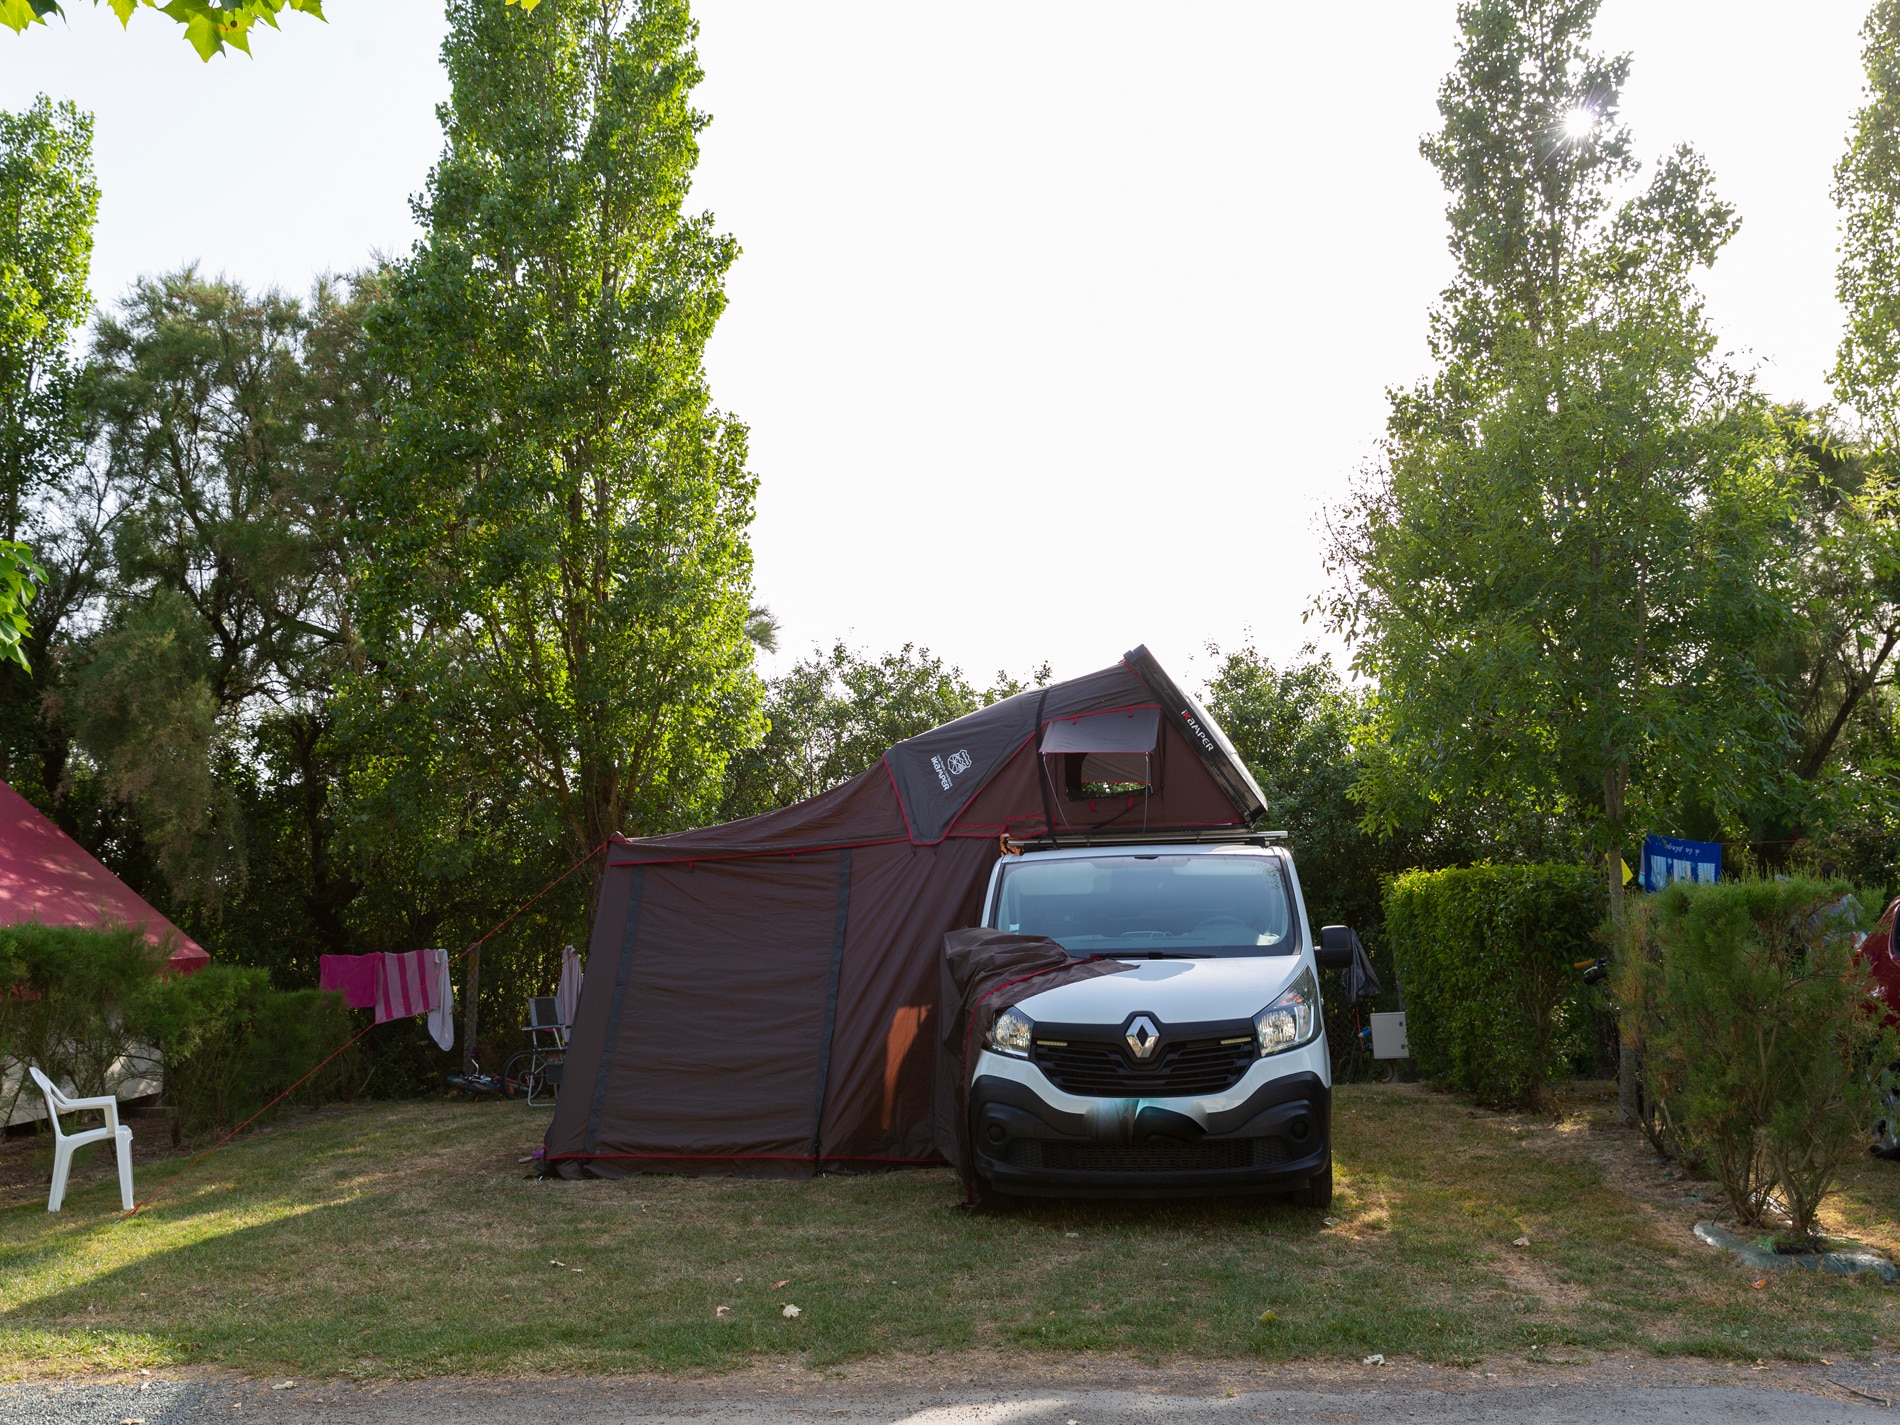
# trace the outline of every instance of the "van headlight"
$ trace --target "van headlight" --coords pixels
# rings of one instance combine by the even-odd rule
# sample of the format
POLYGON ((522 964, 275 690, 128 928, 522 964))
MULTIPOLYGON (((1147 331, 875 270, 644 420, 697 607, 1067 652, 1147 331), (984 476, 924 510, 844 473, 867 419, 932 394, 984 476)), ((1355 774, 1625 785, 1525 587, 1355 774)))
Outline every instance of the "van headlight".
POLYGON ((1320 1026, 1318 985, 1312 969, 1308 966, 1303 968, 1290 986, 1272 1004, 1255 1016, 1254 1023, 1259 1054, 1264 1057, 1305 1045, 1316 1037, 1320 1026))
POLYGON ((1034 1026, 1032 1021, 1017 1008, 1011 1007, 998 1016, 992 1025, 987 1037, 988 1046, 996 1052, 1017 1057, 1028 1058, 1034 1026))

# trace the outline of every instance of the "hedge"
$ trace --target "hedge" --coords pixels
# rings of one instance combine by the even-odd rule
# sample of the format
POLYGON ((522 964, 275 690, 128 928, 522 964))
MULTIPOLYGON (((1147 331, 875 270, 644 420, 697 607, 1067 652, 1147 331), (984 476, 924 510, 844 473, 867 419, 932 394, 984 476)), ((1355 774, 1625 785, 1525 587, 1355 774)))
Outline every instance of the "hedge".
POLYGON ((1588 1021, 1578 963, 1602 954, 1597 936, 1607 912, 1600 880, 1592 868, 1567 865, 1512 865, 1406 872, 1388 883, 1385 896, 1386 929, 1406 1010, 1408 1041, 1423 1074, 1499 1106, 1538 1106, 1551 1082, 1566 1072, 1570 1058, 1588 1051, 1588 1021))
POLYGON ((158 972, 160 961, 139 930, 54 927, 30 921, 0 928, 0 1067, 5 1067, 12 1087, 0 1093, 0 1124, 6 1123, 21 1093, 35 1093, 24 1067, 36 1063, 56 1081, 68 1081, 81 1097, 116 1091, 115 1072, 134 1042, 127 1024, 127 1009, 158 972))
MULTIPOLYGON (((164 957, 134 928, 51 927, 27 923, 0 928, 0 1123, 5 1123, 22 1093, 35 1093, 24 1067, 36 1065, 83 1096, 121 1092, 124 1078, 141 1078, 162 1067, 166 1098, 179 1109, 173 1132, 231 1125, 257 1110, 348 1041, 354 1026, 340 996, 315 990, 276 991, 266 971, 214 965, 191 975, 166 975, 164 957)), ((342 1095, 355 1066, 347 1053, 332 1061, 289 1101, 308 1105, 342 1095)))
MULTIPOLYGON (((151 984, 132 1008, 131 1019, 143 1039, 157 1047, 164 1064, 166 1099, 175 1107, 174 1142, 183 1132, 232 1126, 256 1112, 348 1042, 354 1029, 341 995, 317 990, 273 991, 265 970, 213 965, 188 976, 167 977, 151 984)), ((298 1087, 290 1102, 307 1107, 347 1095, 346 1086, 354 1071, 353 1056, 345 1054, 326 1062, 322 1071, 298 1087)))

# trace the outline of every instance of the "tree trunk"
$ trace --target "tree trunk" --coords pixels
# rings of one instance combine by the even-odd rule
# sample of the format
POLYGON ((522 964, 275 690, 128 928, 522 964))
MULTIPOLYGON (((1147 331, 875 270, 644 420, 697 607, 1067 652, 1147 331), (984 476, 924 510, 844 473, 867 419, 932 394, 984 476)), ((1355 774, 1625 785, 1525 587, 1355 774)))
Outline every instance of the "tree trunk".
MULTIPOLYGON (((1624 830, 1624 796, 1628 766, 1619 760, 1605 769, 1603 781, 1606 819, 1610 831, 1609 844, 1604 851, 1604 868, 1607 879, 1610 914, 1614 940, 1613 953, 1620 957, 1625 951, 1623 936, 1625 925, 1622 845, 1624 830)), ((1640 1123, 1642 1111, 1640 1065, 1634 1050, 1619 1021, 1618 1094, 1618 1119, 1625 1123, 1640 1123)))
POLYGON ((471 948, 466 960, 465 983, 464 1039, 464 1061, 470 1074, 477 1071, 476 1050, 478 1027, 478 1006, 481 952, 479 946, 471 948))

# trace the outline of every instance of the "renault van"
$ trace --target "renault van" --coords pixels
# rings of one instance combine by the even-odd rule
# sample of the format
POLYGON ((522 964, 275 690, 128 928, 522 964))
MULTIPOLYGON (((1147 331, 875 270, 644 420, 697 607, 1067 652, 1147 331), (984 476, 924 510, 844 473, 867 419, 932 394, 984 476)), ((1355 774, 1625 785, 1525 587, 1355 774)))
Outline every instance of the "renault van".
POLYGON ((1254 1192, 1286 1194, 1302 1205, 1325 1209, 1331 1202, 1330 1068, 1318 970, 1352 964, 1352 931, 1328 926, 1317 943, 1307 921, 1293 857, 1278 838, 1256 833, 1224 840, 1072 845, 1000 857, 988 884, 983 925, 1006 932, 1049 937, 1076 958, 1102 957, 1130 968, 1033 993, 996 1015, 973 1066, 969 1095, 974 1170, 983 1196, 1164 1196, 1254 1192))

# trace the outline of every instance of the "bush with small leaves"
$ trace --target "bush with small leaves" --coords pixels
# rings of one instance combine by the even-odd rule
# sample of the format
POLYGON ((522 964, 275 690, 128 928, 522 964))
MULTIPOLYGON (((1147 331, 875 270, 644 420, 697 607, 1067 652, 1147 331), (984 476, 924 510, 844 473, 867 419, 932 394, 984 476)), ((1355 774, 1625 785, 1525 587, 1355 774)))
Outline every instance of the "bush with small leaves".
POLYGON ((1631 907, 1618 984, 1626 1031, 1641 1052, 1646 1090, 1678 1149, 1700 1157, 1721 1183, 1738 1223, 1757 1226, 1777 1213, 1797 1240, 1813 1237, 1817 1210, 1851 1156, 1863 1150, 1879 1107, 1879 1072, 1896 1057, 1895 1037, 1872 1008, 1870 971, 1855 957, 1855 933, 1867 917, 1844 883, 1794 877, 1703 885, 1680 882, 1631 907))

